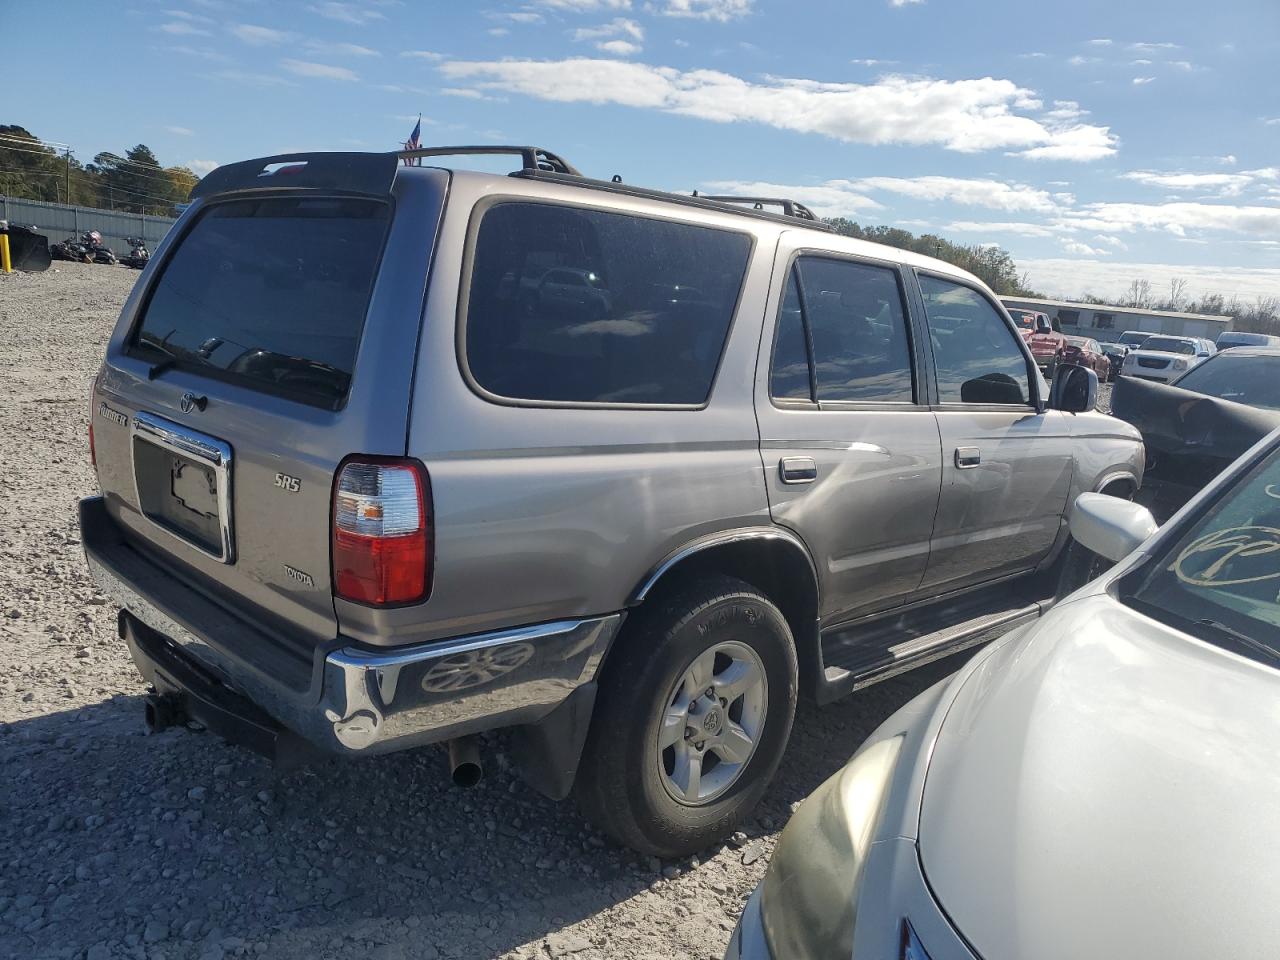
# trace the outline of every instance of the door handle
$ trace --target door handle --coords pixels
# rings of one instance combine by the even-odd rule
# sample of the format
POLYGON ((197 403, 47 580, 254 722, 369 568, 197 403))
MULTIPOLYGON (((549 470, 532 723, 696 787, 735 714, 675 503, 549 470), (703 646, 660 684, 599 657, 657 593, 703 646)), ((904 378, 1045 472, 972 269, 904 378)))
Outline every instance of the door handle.
POLYGON ((817 477, 817 468, 815 460, 809 457, 788 457, 780 460, 779 466, 781 481, 786 484, 800 484, 813 482, 817 477))
POLYGON ((955 466, 959 469, 970 469, 980 465, 981 459, 980 448, 972 446, 957 447, 954 454, 955 466))

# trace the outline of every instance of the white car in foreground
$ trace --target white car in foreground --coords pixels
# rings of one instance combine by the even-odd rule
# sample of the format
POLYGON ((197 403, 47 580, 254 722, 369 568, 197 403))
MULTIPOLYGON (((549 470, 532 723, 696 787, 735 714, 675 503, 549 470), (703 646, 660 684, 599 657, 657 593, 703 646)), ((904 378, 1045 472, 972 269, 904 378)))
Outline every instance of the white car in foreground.
POLYGON ((1121 367, 1121 376, 1132 376, 1167 383, 1172 381, 1217 351, 1212 342, 1204 338, 1152 335, 1142 342, 1140 347, 1130 350, 1121 367))
POLYGON ((728 958, 895 960, 1203 960, 1210 957, 1273 958, 1280 952, 1280 494, 1279 430, 1254 447, 1156 533, 1147 510, 1126 501, 1087 493, 1077 501, 1070 524, 1074 540, 1119 565, 1054 606, 1042 619, 991 644, 956 675, 935 685, 886 721, 843 768, 801 805, 779 839, 768 873, 752 897, 729 947, 728 958))

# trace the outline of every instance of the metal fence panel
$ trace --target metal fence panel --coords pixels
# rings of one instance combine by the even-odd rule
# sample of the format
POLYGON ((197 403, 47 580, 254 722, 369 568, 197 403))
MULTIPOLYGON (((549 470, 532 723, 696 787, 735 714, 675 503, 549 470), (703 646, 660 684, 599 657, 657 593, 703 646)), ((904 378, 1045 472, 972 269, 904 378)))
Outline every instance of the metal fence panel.
POLYGON ((171 218, 98 209, 51 202, 8 197, 0 197, 0 218, 16 224, 35 225, 38 232, 48 237, 51 244, 95 229, 102 235, 104 244, 121 256, 128 254, 130 249, 125 237, 141 237, 152 251, 175 221, 171 218))

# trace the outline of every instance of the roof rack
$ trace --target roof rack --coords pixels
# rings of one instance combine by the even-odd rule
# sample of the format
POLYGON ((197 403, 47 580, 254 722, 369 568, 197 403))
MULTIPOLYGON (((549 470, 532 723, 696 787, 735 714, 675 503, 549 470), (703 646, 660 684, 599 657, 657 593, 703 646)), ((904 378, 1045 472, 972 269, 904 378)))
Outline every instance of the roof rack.
MULTIPOLYGON (((805 208, 804 213, 794 212, 790 214, 765 210, 762 205, 746 207, 696 193, 692 195, 630 185, 617 180, 606 181, 578 175, 570 175, 544 170, 526 169, 514 172, 510 176, 542 180, 633 197, 680 204, 684 206, 729 213, 796 226, 795 219, 805 219, 804 228, 830 232, 835 232, 829 224, 813 218, 813 214, 805 208)), ((792 210, 803 207, 798 204, 792 204, 792 210)))
POLYGON ((780 208, 784 216, 816 222, 818 218, 808 207, 794 200, 783 198, 775 198, 729 195, 705 195, 699 194, 695 191, 693 196, 716 202, 736 204, 749 204, 754 210, 764 210, 765 206, 775 206, 780 208))
POLYGON ((479 155, 514 155, 522 158, 523 170, 552 172, 575 176, 581 176, 580 172, 568 162, 556 154, 543 148, 532 146, 504 145, 465 145, 463 146, 443 146, 397 151, 397 156, 403 160, 442 156, 479 155))

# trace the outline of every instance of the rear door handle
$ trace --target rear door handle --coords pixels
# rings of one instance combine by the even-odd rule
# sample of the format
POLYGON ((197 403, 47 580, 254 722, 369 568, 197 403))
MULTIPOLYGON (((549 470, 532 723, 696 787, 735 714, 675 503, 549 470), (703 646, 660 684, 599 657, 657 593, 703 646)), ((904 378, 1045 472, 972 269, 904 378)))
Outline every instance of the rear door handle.
POLYGON ((955 466, 959 469, 968 469, 976 467, 980 465, 981 459, 980 448, 971 446, 957 447, 954 454, 955 466))
POLYGON ((809 457, 789 457, 781 459, 779 466, 782 483, 790 484, 812 483, 817 477, 817 468, 815 460, 809 457))

